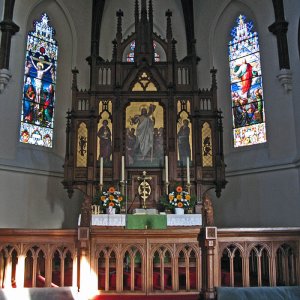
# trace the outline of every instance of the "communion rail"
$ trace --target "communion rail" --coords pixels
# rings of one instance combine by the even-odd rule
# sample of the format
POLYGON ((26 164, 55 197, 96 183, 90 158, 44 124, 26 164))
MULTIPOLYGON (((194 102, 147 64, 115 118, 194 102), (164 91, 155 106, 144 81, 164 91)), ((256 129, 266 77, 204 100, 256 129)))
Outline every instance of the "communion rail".
MULTIPOLYGON (((78 288, 84 280, 88 281, 88 285, 95 293, 99 290, 103 294, 162 294, 183 293, 196 294, 205 290, 206 280, 209 274, 204 275, 206 254, 204 246, 199 239, 200 227, 182 227, 160 230, 130 230, 122 228, 93 226, 86 244, 86 252, 79 247, 77 230, 30 230, 0 229, 0 288, 17 287, 69 287, 78 288)), ((214 252, 214 286, 228 286, 232 287, 300 285, 300 228, 275 228, 273 229, 218 229, 217 243, 214 252)))

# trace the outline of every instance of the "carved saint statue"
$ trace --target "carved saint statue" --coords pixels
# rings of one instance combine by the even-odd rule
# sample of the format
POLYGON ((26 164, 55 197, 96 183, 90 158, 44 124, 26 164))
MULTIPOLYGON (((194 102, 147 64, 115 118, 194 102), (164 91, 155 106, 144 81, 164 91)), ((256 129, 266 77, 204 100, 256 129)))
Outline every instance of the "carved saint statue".
POLYGON ((212 202, 210 198, 209 198, 207 194, 204 194, 203 199, 203 214, 206 226, 214 226, 214 214, 212 202))
POLYGON ((85 195, 84 198, 84 200, 82 204, 81 211, 81 219, 80 226, 82 226, 86 227, 90 226, 91 212, 91 198, 87 195, 85 195))

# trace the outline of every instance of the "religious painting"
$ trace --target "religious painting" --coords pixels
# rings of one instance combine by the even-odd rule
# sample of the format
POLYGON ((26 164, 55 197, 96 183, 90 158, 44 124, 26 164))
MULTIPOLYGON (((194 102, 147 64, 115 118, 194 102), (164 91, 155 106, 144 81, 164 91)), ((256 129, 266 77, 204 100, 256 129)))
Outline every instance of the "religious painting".
POLYGON ((103 159, 103 164, 105 167, 113 165, 112 164, 112 126, 111 117, 112 105, 111 101, 107 100, 104 100, 99 102, 99 118, 97 134, 98 142, 97 151, 97 155, 99 162, 101 156, 103 159))
POLYGON ((88 147, 87 149, 88 143, 88 132, 86 124, 83 122, 81 122, 78 129, 77 140, 77 159, 76 166, 79 167, 86 167, 87 165, 87 153, 88 147))
POLYGON ((212 139, 212 131, 209 123, 207 122, 205 122, 202 127, 201 133, 202 135, 202 163, 203 167, 211 167, 213 166, 212 139))
POLYGON ((157 102, 152 102, 131 102, 126 109, 126 122, 125 126, 126 132, 126 163, 127 167, 159 167, 163 166, 164 148, 164 120, 163 107, 157 102))
POLYGON ((57 43, 54 39, 54 29, 49 24, 49 19, 47 14, 43 14, 40 21, 34 22, 35 30, 29 33, 27 37, 27 46, 24 73, 24 81, 22 105, 21 125, 20 134, 20 142, 44 146, 52 148, 54 117, 55 97, 56 75, 58 48, 57 43))
POLYGON ((237 21, 237 26, 233 28, 231 34, 233 37, 229 44, 230 75, 231 85, 232 109, 234 137, 234 146, 236 147, 249 145, 266 142, 265 126, 264 103, 261 69, 259 46, 257 33, 252 31, 253 26, 253 22, 245 22, 245 16, 240 15, 237 21))
POLYGON ((192 128, 190 120, 190 100, 179 100, 177 103, 177 109, 178 113, 177 118, 177 148, 178 162, 179 166, 187 166, 187 160, 192 161, 192 128))

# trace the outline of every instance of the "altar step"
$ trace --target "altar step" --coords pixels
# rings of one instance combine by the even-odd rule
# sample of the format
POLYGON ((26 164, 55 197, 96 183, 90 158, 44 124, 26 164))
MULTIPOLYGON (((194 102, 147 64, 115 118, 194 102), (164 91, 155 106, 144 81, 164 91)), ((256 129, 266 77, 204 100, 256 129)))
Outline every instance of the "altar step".
POLYGON ((124 295, 100 295, 93 298, 91 300, 141 300, 199 300, 199 295, 197 294, 189 295, 191 294, 186 294, 166 295, 126 295, 122 294, 124 295))

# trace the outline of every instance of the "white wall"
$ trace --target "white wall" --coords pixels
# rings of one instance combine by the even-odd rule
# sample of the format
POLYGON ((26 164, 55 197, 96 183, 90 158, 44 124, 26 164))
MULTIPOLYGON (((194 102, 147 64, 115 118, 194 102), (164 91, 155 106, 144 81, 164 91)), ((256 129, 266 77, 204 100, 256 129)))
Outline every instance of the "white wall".
MULTIPOLYGON (((300 208, 299 189, 299 175, 295 163, 299 151, 296 143, 297 129, 295 125, 296 114, 295 116, 293 93, 286 94, 276 77, 279 71, 276 37, 268 31, 268 26, 274 22, 274 10, 271 1, 195 1, 196 29, 196 38, 202 42, 198 46, 198 53, 202 59, 199 66, 199 78, 202 83, 209 84, 209 80, 207 70, 213 66, 217 69, 218 95, 219 106, 224 114, 224 149, 228 184, 220 199, 215 199, 215 205, 217 225, 226 227, 287 226, 300 226, 300 219, 295 211, 299 212, 300 208), (245 14, 247 18, 254 21, 255 29, 259 35, 264 93, 267 134, 267 143, 234 149, 233 144, 228 54, 227 46, 230 39, 230 30, 235 24, 235 20, 240 13, 245 14), (206 7, 210 8, 209 13, 204 13, 206 7), (209 35, 204 33, 209 31, 209 35)), ((300 11, 299 4, 293 7, 300 11)), ((295 14, 299 17, 299 13, 295 14)))
MULTIPOLYGON (((267 226, 299 226, 300 199, 299 194, 300 101, 300 75, 298 45, 298 28, 300 5, 298 0, 285 1, 285 13, 289 26, 288 36, 290 57, 294 84, 291 94, 286 94, 277 80, 279 69, 276 37, 267 29, 274 21, 272 1, 248 0, 235 1, 225 0, 198 0, 194 2, 195 24, 195 34, 197 41, 197 53, 201 58, 198 68, 199 88, 210 87, 211 80, 209 70, 214 66, 217 70, 219 108, 224 112, 224 144, 228 183, 220 199, 214 199, 217 225, 222 227, 267 226), (233 149, 229 72, 227 44, 230 38, 229 33, 237 16, 241 11, 253 20, 260 39, 267 128, 267 143, 259 145, 233 149)), ((0 96, 0 209, 0 227, 35 228, 49 228, 76 227, 81 198, 78 192, 70 201, 61 183, 63 176, 63 164, 65 149, 65 113, 71 105, 71 70, 75 65, 80 71, 78 81, 79 88, 89 88, 89 68, 85 59, 90 53, 91 6, 93 1, 79 0, 28 0, 16 1, 14 19, 21 29, 12 39, 10 68, 13 76, 6 89, 0 96), (46 149, 31 145, 25 145, 18 142, 19 132, 26 38, 27 31, 31 29, 33 20, 38 19, 43 11, 49 14, 51 23, 56 29, 59 49, 54 137, 54 145, 52 149, 46 149)), ((123 32, 125 37, 132 31, 134 19, 134 1, 108 0, 106 4, 102 24, 100 48, 100 55, 106 59, 111 59, 111 42, 115 35, 116 25, 115 11, 120 8, 124 11, 123 32)), ((169 7, 173 12, 172 22, 174 38, 178 40, 178 59, 183 58, 186 54, 186 40, 183 16, 180 0, 153 1, 155 29, 164 37, 166 28, 165 12, 169 7)))
POLYGON ((72 76, 71 71, 76 65, 80 72, 79 83, 82 88, 89 88, 89 70, 85 59, 89 54, 91 19, 91 1, 78 0, 74 6, 74 1, 50 0, 46 1, 29 0, 15 2, 14 22, 20 26, 20 31, 12 38, 10 68, 12 76, 7 88, 0 96, 0 133, 2 137, 0 148, 0 200, 1 205, 0 214, 0 227, 49 228, 75 227, 80 205, 78 199, 82 196, 76 195, 72 200, 68 199, 67 194, 62 185, 65 148, 65 140, 66 112, 71 106, 71 90, 72 76), (33 21, 39 19, 43 11, 49 15, 50 23, 56 30, 56 37, 59 46, 57 77, 55 117, 53 147, 52 149, 19 143, 19 134, 22 92, 23 86, 24 66, 27 32, 33 29, 33 21), (69 212, 74 212, 70 216, 69 212))

